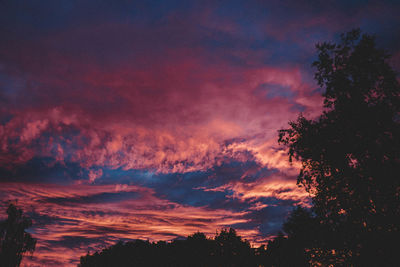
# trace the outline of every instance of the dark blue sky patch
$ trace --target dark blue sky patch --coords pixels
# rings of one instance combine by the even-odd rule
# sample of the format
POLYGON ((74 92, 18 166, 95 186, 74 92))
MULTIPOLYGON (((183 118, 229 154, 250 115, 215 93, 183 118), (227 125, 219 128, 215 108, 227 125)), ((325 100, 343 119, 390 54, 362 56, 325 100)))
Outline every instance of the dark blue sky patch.
POLYGON ((46 241, 50 246, 63 247, 74 248, 89 247, 91 244, 99 242, 99 238, 89 238, 85 236, 81 236, 77 235, 73 236, 66 235, 61 237, 57 240, 52 240, 46 241))
POLYGON ((260 85, 255 89, 255 93, 263 96, 267 98, 277 98, 275 97, 287 98, 292 99, 296 94, 292 89, 290 86, 285 86, 277 84, 269 83, 265 83, 260 85))
MULTIPOLYGON (((261 168, 255 161, 242 162, 232 161, 224 163, 219 166, 215 166, 211 169, 205 172, 196 172, 180 174, 181 173, 169 174, 154 174, 150 179, 146 179, 146 177, 140 176, 140 185, 154 189, 157 195, 177 203, 182 204, 200 207, 201 206, 206 206, 210 208, 222 208, 230 210, 243 210, 249 208, 249 203, 241 201, 232 197, 233 193, 229 188, 223 191, 208 191, 204 189, 211 189, 241 180, 248 182, 253 182, 262 177, 273 174, 277 170, 269 170, 265 168, 261 168), (243 177, 246 172, 248 175, 243 177)), ((135 181, 136 177, 132 177, 132 181, 135 181)))
MULTIPOLYGON (((278 172, 278 170, 264 168, 254 161, 240 162, 233 160, 214 167, 207 171, 201 171, 185 173, 158 174, 140 170, 130 170, 126 171, 122 169, 103 169, 103 176, 96 180, 96 184, 118 184, 137 185, 153 189, 156 195, 163 198, 176 203, 186 205, 197 207, 207 207, 213 209, 224 209, 236 211, 241 211, 249 209, 252 204, 251 200, 245 202, 232 196, 236 193, 228 187, 223 190, 207 190, 217 188, 232 183, 239 182, 250 183, 278 172)), ((260 198, 262 202, 271 203, 271 199, 267 199, 260 198)))
POLYGON ((258 225, 260 231, 263 236, 267 236, 276 234, 282 227, 282 225, 286 217, 293 208, 294 205, 278 205, 274 206, 269 206, 260 210, 253 212, 247 216, 254 224, 258 225))
POLYGON ((85 196, 69 197, 65 197, 45 198, 39 201, 45 203, 47 202, 61 205, 76 204, 83 204, 104 203, 108 203, 119 202, 123 200, 132 199, 136 199, 140 197, 140 193, 136 192, 127 192, 124 191, 120 192, 115 192, 113 193, 107 192, 96 194, 85 196))
POLYGON ((82 174, 82 167, 78 163, 72 162, 68 162, 62 163, 54 161, 54 158, 50 157, 35 157, 30 160, 24 164, 15 169, 8 169, 4 167, 0 168, 0 182, 39 182, 43 183, 48 182, 54 183, 67 184, 80 179, 84 178, 82 174))
POLYGON ((35 227, 39 227, 39 228, 47 226, 51 224, 59 224, 63 225, 67 224, 74 225, 77 223, 77 220, 70 219, 64 218, 60 218, 56 216, 53 216, 39 213, 35 211, 31 211, 26 214, 33 220, 33 222, 35 227))

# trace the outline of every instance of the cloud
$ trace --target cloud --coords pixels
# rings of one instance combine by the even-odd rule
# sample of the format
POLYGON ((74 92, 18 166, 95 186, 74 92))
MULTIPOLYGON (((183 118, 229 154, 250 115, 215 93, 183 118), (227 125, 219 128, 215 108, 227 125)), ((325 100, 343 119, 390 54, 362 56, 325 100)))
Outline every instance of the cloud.
MULTIPOLYGON (((75 264, 78 259, 77 255, 83 255, 88 250, 95 250, 120 240, 144 239, 157 240, 168 240, 188 235, 199 230, 211 236, 221 227, 236 227, 240 234, 254 245, 263 243, 281 227, 284 218, 294 205, 309 205, 309 196, 296 186, 294 179, 275 169, 270 170, 257 163, 250 153, 245 161, 225 160, 222 164, 206 171, 179 173, 150 173, 143 171, 108 170, 91 185, 76 179, 75 184, 33 183, 9 183, 3 182, 0 191, 0 198, 4 200, 18 199, 18 204, 33 219, 34 225, 31 231, 35 238, 39 239, 36 254, 30 261, 43 264, 50 261, 75 264), (64 254, 60 259, 56 256, 60 254, 64 254)), ((2 210, 6 209, 6 203, 3 203, 2 210)))
POLYGON ((167 239, 178 236, 186 236, 200 229, 211 236, 218 229, 226 225, 232 225, 238 223, 244 223, 248 220, 243 217, 247 212, 236 212, 220 209, 210 209, 179 204, 157 197, 152 190, 136 186, 127 186, 123 192, 116 192, 113 185, 96 186, 90 185, 72 185, 68 186, 35 184, 26 185, 11 183, 3 183, 0 193, 3 199, 11 199, 18 198, 18 203, 27 213, 32 215, 35 226, 33 236, 38 239, 37 260, 43 258, 44 261, 51 260, 61 262, 71 259, 76 263, 79 254, 87 253, 87 243, 91 243, 92 248, 112 243, 120 239, 148 239, 152 240, 167 239), (57 259, 56 255, 64 254, 65 259, 57 259), (75 242, 63 242, 68 239, 75 242))
MULTIPOLYGON (((61 162, 67 158, 69 161, 78 162, 84 167, 103 166, 114 168, 137 169, 149 168, 163 172, 180 172, 204 170, 213 166, 217 158, 223 156, 226 151, 231 151, 233 147, 226 149, 223 142, 237 138, 247 137, 249 133, 262 138, 258 143, 267 142, 274 135, 260 136, 265 126, 276 129, 291 118, 293 118, 292 105, 282 98, 261 98, 253 92, 259 84, 267 82, 281 83, 295 90, 303 88, 300 78, 290 79, 291 71, 273 69, 244 73, 247 78, 242 84, 218 85, 218 81, 206 81, 196 86, 188 84, 179 84, 179 79, 171 84, 165 83, 157 93, 166 94, 164 103, 154 103, 154 99, 147 99, 146 93, 134 86, 124 88, 137 95, 130 104, 134 109, 108 108, 109 113, 100 121, 97 112, 84 106, 80 108, 68 107, 68 103, 48 109, 28 112, 20 111, 20 115, 15 114, 12 119, 1 127, 2 151, 9 156, 4 160, 9 164, 22 164, 36 156, 50 156, 61 162), (194 97, 198 93, 200 97, 195 100, 181 92, 176 92, 177 86, 180 91, 190 87, 194 97), (144 109, 149 109, 149 113, 142 114, 144 109), (171 112, 180 108, 184 112, 171 112), (130 114, 131 118, 127 120, 126 114, 130 114), (175 102, 175 96, 180 102, 175 102), (198 114, 194 117, 189 115, 198 114)), ((116 88, 115 95, 127 93, 116 88)), ((66 95, 61 98, 68 99, 68 90, 66 95)), ((101 103, 91 103, 96 106, 101 103)), ((95 177, 93 171, 90 176, 95 177)))
POLYGON ((377 32, 380 42, 395 54, 393 65, 399 66, 398 38, 393 38, 398 27, 398 4, 390 1, 364 3, 344 1, 327 2, 265 1, 244 1, 143 3, 118 1, 86 2, 63 1, 56 4, 52 1, 27 2, 22 6, 12 0, 0 4, 0 130, 0 198, 4 210, 7 199, 19 199, 20 204, 33 218, 36 226, 30 230, 39 238, 37 251, 30 261, 33 265, 75 265, 80 255, 122 239, 171 239, 187 235, 199 230, 211 235, 220 227, 233 226, 239 229, 239 233, 254 244, 263 242, 275 234, 293 205, 309 205, 309 195, 296 186, 296 176, 301 165, 297 162, 288 163, 286 150, 277 144, 277 130, 288 127, 288 122, 296 119, 299 112, 310 118, 318 116, 322 109, 321 93, 313 79, 310 65, 315 57, 314 43, 335 39, 340 32, 359 26, 366 31, 377 32))

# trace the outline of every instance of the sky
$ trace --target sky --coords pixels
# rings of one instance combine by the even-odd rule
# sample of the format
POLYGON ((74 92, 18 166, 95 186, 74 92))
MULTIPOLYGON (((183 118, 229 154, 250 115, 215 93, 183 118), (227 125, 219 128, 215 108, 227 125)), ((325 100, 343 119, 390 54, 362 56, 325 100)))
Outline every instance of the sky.
POLYGON ((322 91, 313 79, 315 70, 310 66, 317 56, 315 44, 327 41, 338 41, 340 34, 355 28, 376 35, 378 45, 392 54, 391 65, 400 71, 400 3, 396 1, 234 1, 99 1, 47 0, 39 1, 1 0, 0 9, 0 220, 5 218, 5 210, 10 201, 16 202, 34 222, 29 232, 38 240, 35 253, 23 259, 22 266, 76 266, 81 256, 113 244, 119 240, 143 239, 152 241, 180 239, 199 230, 211 237, 223 227, 233 227, 254 246, 261 245, 278 232, 289 212, 297 205, 310 206, 309 194, 295 184, 301 163, 289 163, 286 149, 278 144, 278 130, 284 128, 301 113, 309 118, 316 118, 322 111, 322 91))

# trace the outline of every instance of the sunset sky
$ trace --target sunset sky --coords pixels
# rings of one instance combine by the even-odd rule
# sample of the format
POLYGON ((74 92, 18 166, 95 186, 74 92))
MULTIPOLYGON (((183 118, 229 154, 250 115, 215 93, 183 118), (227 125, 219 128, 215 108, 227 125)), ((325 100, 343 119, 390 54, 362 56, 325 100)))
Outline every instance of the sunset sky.
POLYGON ((315 43, 326 41, 337 41, 341 33, 359 27, 366 32, 376 34, 378 45, 387 49, 393 56, 392 65, 400 71, 400 1, 171 1, 86 1, 60 0, 34 1, 2 0, 0 6, 0 218, 4 219, 8 201, 15 201, 33 221, 32 235, 39 240, 34 256, 23 260, 23 266, 62 266, 77 265, 80 256, 112 244, 119 240, 147 239, 151 241, 176 239, 200 231, 212 236, 223 227, 233 227, 256 247, 279 231, 285 218, 295 205, 309 205, 308 193, 295 185, 300 163, 289 164, 286 151, 277 144, 277 130, 284 128, 302 112, 308 119, 318 116, 322 109, 321 90, 313 79, 314 70, 310 65, 316 57, 315 43))

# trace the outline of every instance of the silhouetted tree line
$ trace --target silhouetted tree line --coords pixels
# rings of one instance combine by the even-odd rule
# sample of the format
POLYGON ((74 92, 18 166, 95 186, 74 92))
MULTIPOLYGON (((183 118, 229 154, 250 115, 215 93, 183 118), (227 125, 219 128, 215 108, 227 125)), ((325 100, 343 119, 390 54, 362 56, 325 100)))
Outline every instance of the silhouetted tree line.
POLYGON ((312 258, 305 250, 318 239, 320 228, 315 226, 319 224, 308 210, 297 206, 283 226, 286 236, 281 232, 273 239, 268 242, 267 246, 251 247, 248 241, 241 238, 233 228, 221 230, 214 238, 207 238, 205 234, 198 232, 182 240, 152 242, 140 240, 125 242, 120 242, 101 251, 81 257, 79 267, 134 266, 231 266, 309 266, 312 258))
POLYGON ((92 266, 258 266, 262 256, 265 251, 264 247, 257 249, 251 248, 249 242, 238 236, 235 230, 231 228, 222 230, 213 238, 207 238, 204 234, 199 232, 189 236, 183 240, 175 240, 171 242, 160 241, 152 243, 153 242, 138 240, 124 243, 120 242, 99 252, 81 257, 79 266, 83 267, 92 266))
POLYGON ((198 232, 189 236, 183 240, 174 240, 170 242, 161 241, 153 242, 138 240, 127 242, 120 242, 101 251, 81 257, 79 267, 140 266, 193 266, 197 267, 216 266, 230 266, 228 267, 241 266, 309 266, 310 259, 304 252, 305 239, 311 242, 312 238, 309 235, 314 225, 310 224, 310 213, 304 209, 299 207, 294 210, 289 219, 284 225, 284 230, 290 233, 288 237, 280 233, 275 238, 268 242, 267 246, 263 245, 259 247, 251 247, 248 241, 241 238, 233 228, 221 230, 214 238, 207 238, 205 234, 198 232), (303 233, 304 229, 311 230, 303 233))

